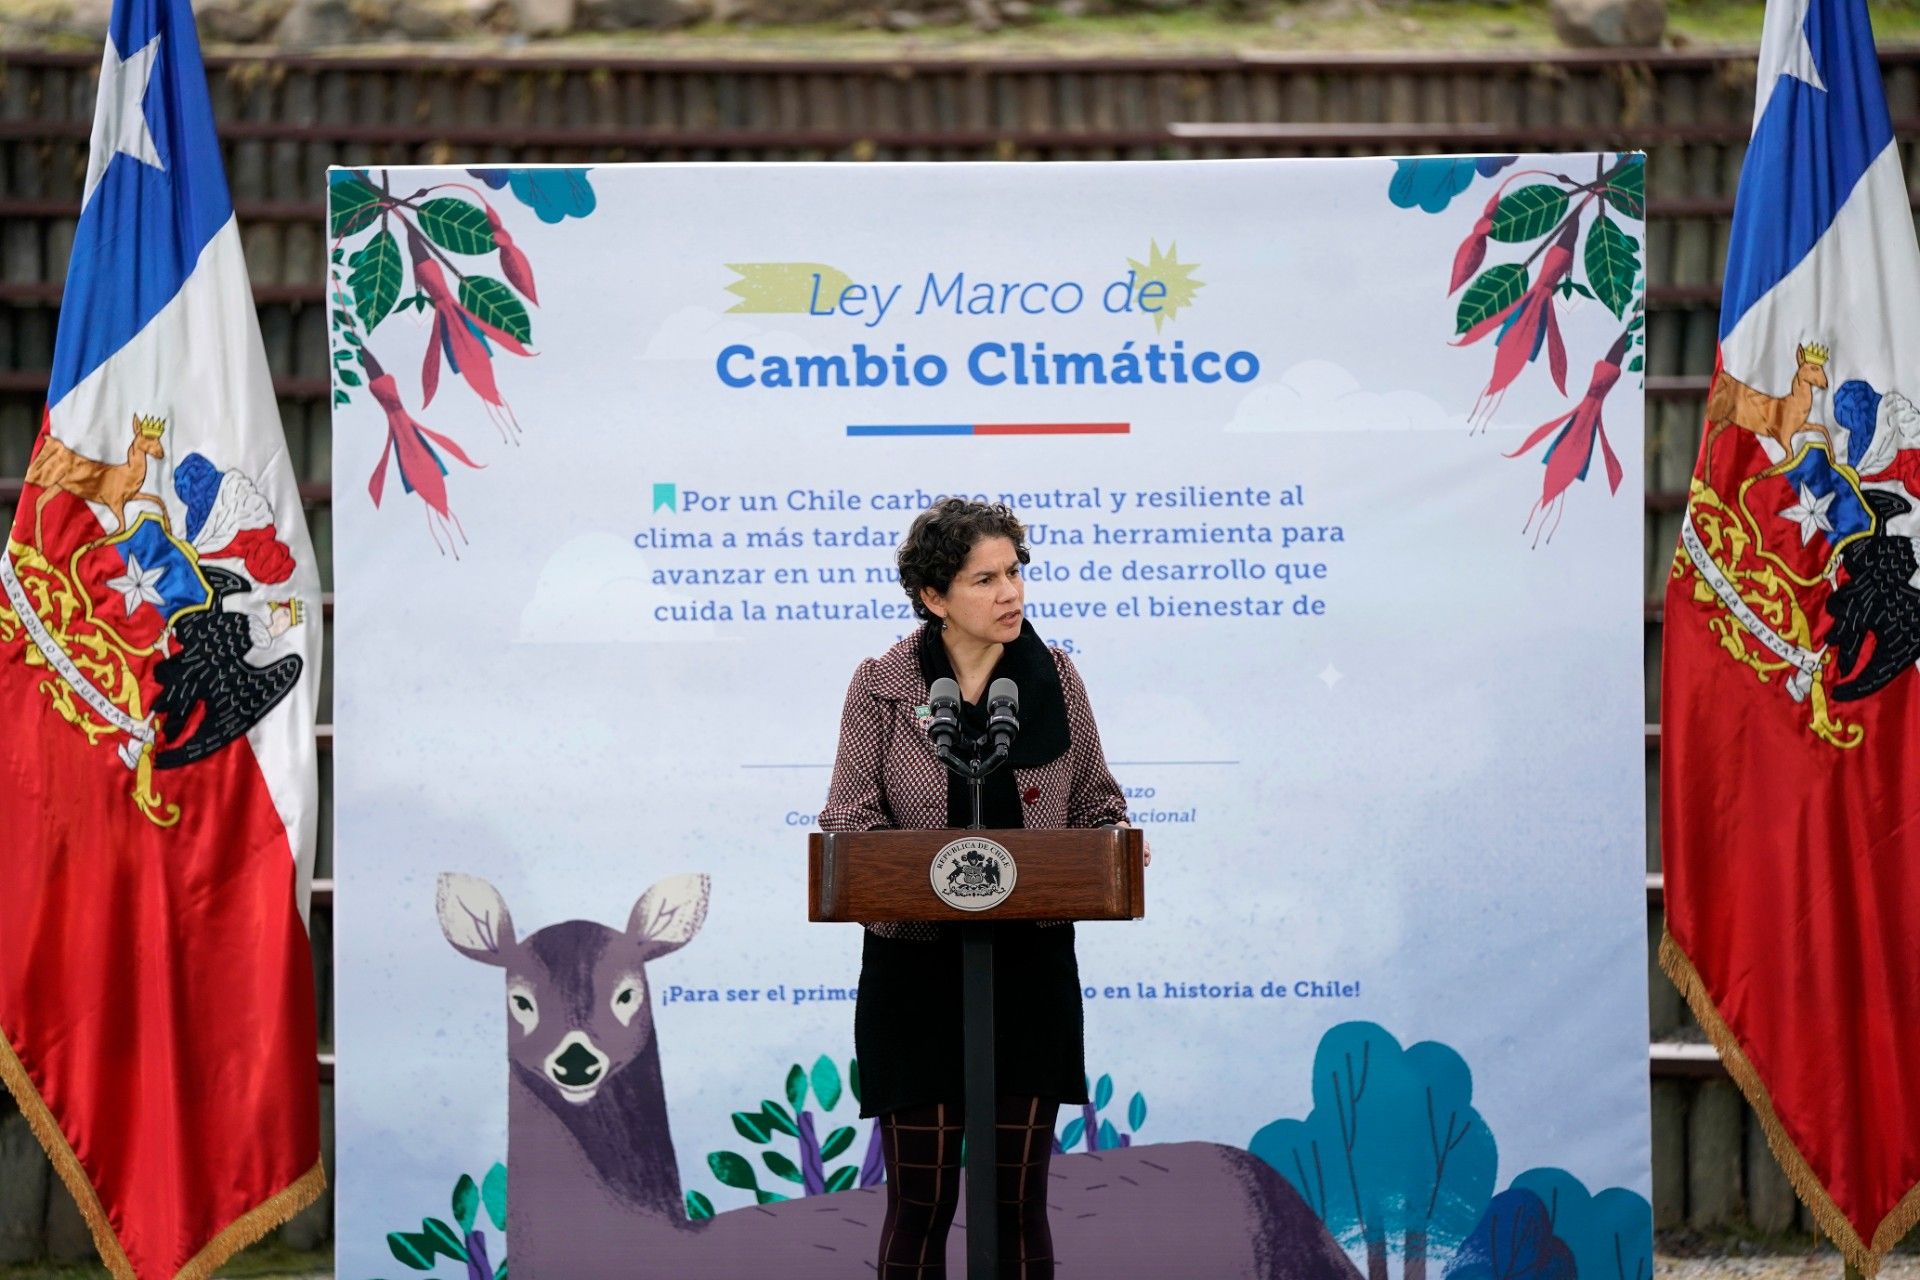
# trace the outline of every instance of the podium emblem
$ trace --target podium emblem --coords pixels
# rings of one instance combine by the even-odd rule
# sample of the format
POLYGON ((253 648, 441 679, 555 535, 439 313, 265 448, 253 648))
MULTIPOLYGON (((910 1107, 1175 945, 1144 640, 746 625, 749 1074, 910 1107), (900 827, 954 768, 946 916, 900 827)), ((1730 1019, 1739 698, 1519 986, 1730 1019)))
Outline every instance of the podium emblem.
POLYGON ((1014 858, 1003 846, 982 836, 969 836, 947 844, 935 855, 930 868, 930 880, 936 895, 948 905, 963 911, 984 911, 997 906, 1009 896, 1015 885, 1017 870, 1014 858))

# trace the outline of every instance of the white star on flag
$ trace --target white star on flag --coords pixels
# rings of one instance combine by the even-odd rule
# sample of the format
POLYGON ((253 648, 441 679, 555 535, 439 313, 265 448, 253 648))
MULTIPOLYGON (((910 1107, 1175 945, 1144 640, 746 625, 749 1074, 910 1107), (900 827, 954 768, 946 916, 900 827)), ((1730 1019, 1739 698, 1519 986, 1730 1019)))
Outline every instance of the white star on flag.
POLYGON ((162 576, 163 569, 158 567, 143 570, 135 556, 129 553, 127 574, 107 581, 108 588, 122 593, 126 613, 131 617, 143 603, 162 604, 164 600, 155 585, 162 576))
POLYGON ((1834 498, 1832 493, 1816 498, 1805 484, 1799 487, 1800 502, 1779 512, 1780 517, 1799 524, 1803 546, 1809 543, 1815 532, 1833 533, 1833 527, 1826 513, 1834 498))
POLYGON ((1794 0, 1782 11, 1769 13, 1764 26, 1758 68, 1753 126, 1756 130, 1772 95, 1782 77, 1796 78, 1821 91, 1827 88, 1815 64, 1812 51, 1805 32, 1805 25, 1811 0, 1794 0))
POLYGON ((161 161, 142 105, 158 56, 161 38, 158 34, 128 58, 121 59, 110 36, 106 41, 100 76, 100 90, 89 150, 89 163, 81 208, 88 204, 114 156, 122 153, 164 172, 165 164, 161 161))

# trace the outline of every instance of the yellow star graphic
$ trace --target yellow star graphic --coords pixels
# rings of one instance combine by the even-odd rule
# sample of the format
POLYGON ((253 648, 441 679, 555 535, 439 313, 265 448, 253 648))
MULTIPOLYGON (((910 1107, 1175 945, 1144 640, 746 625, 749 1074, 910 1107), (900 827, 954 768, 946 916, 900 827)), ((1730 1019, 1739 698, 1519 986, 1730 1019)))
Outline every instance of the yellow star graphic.
POLYGON ((1177 257, 1177 245, 1171 242, 1164 256, 1154 239, 1151 244, 1149 259, 1145 264, 1131 258, 1127 261, 1136 274, 1136 290, 1144 291, 1150 284, 1158 284, 1165 293, 1158 300, 1159 309, 1153 313, 1157 334, 1166 320, 1174 318, 1180 310, 1193 304, 1197 292, 1205 284, 1192 276, 1199 264, 1180 262, 1177 257))

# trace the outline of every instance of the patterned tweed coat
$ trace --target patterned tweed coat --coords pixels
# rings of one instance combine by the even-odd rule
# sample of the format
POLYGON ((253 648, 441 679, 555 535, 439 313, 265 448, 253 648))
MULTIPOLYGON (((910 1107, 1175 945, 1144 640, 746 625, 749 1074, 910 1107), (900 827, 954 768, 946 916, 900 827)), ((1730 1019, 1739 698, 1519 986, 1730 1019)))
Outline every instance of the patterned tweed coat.
MULTIPOLYGON (((928 687, 918 656, 923 633, 916 630, 878 657, 861 661, 851 681, 842 714, 838 748, 828 798, 817 819, 822 830, 937 829, 947 826, 949 771, 933 752, 917 711, 928 701, 928 687)), ((1024 660, 1024 669, 1006 670, 1021 686, 1023 710, 1057 696, 1064 704, 1067 741, 1058 755, 1023 766, 1023 757, 1044 756, 1050 748, 1039 740, 1016 744, 1012 765, 1025 828, 1097 827, 1123 821, 1126 814, 1126 799, 1106 763, 1095 721, 1081 677, 1064 651, 1041 643, 1028 624, 1020 640, 1009 646, 1010 657, 1024 660)))

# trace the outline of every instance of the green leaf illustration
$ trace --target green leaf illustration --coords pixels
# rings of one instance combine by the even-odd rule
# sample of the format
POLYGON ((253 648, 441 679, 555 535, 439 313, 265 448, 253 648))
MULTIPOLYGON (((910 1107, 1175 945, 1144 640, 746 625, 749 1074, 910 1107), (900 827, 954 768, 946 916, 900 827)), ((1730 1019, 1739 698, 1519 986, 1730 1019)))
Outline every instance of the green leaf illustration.
POLYGON ((503 282, 489 277, 475 275, 462 280, 459 291, 459 302, 480 320, 524 343, 530 340, 530 317, 526 307, 503 282))
POLYGON ((700 1192, 696 1190, 685 1193, 685 1199, 688 1217, 696 1221, 713 1217, 715 1211, 710 1199, 700 1192))
POLYGON ((1488 269, 1473 281, 1464 292, 1456 315, 1456 334, 1463 334, 1515 303, 1525 292, 1530 283, 1529 273, 1523 264, 1501 264, 1488 269))
POLYGON ((489 1170, 482 1183, 482 1195, 488 1216, 497 1229, 504 1231, 507 1225, 507 1170, 503 1163, 496 1162, 489 1170))
POLYGON ((837 1105, 842 1093, 841 1079, 837 1066, 829 1056, 823 1054, 814 1063, 810 1074, 811 1084, 822 1110, 831 1110, 837 1105))
POLYGON ((1112 1079, 1110 1074, 1103 1074, 1099 1079, 1095 1087, 1093 1095, 1093 1105, 1097 1111, 1103 1109, 1111 1100, 1114 1088, 1112 1079))
POLYGON ((1639 270, 1638 255, 1639 243, 1603 213, 1588 231, 1584 254, 1587 278, 1600 300, 1618 317, 1622 317, 1633 298, 1633 286, 1639 270))
POLYGON ((774 1127, 794 1138, 799 1136, 799 1129, 791 1114, 778 1103, 771 1100, 763 1100, 762 1112, 774 1127))
POLYGON ((451 1199, 451 1208, 463 1236, 473 1229, 480 1204, 480 1191, 478 1185, 470 1176, 463 1173, 454 1188, 451 1199))
POLYGON ((736 1131, 752 1143, 763 1145, 770 1141, 770 1122, 764 1114, 756 1112, 735 1111, 731 1118, 736 1131))
POLYGON ((508 1260, 503 1258, 496 1268, 493 1275, 493 1280, 507 1280, 508 1272, 508 1260))
POLYGON ((467 1252, 460 1235, 447 1223, 438 1219, 423 1219, 421 1236, 431 1242, 431 1247, 451 1259, 462 1262, 467 1261, 467 1252))
POLYGON ((1142 1093, 1136 1092, 1130 1101, 1128 1109, 1128 1122, 1130 1130, 1137 1132, 1143 1125, 1147 1116, 1147 1105, 1142 1093))
POLYGON ((1063 1149, 1071 1150, 1079 1142, 1084 1130, 1084 1118, 1076 1117, 1070 1120, 1058 1139, 1063 1149))
POLYGON ((853 1166, 847 1165, 836 1170, 826 1181, 825 1188, 826 1192, 836 1192, 850 1189, 856 1184, 858 1170, 853 1166))
POLYGON ((349 403, 351 399, 349 393, 344 390, 339 389, 335 389, 334 396, 334 404, 337 406, 349 403))
POLYGON ((821 1147, 821 1158, 823 1162, 833 1159, 847 1149, 853 1142, 855 1131, 852 1126, 841 1126, 830 1133, 821 1147))
POLYGON ((454 197, 441 197, 427 201, 419 207, 419 222, 421 231, 437 245, 451 252, 468 255, 476 255, 492 252, 496 246, 494 235, 485 211, 476 205, 454 197))
POLYGON ((1118 1132, 1111 1122, 1107 1120, 1103 1120, 1100 1125, 1097 1136, 1097 1145, 1100 1150, 1117 1149, 1120 1145, 1118 1132))
POLYGON ((1541 183, 1523 187, 1505 196, 1496 207, 1489 235, 1494 241, 1517 243, 1534 240, 1549 233, 1565 215, 1568 205, 1568 193, 1557 185, 1541 183))
POLYGON ((350 370, 342 368, 336 371, 340 381, 349 387, 357 387, 362 385, 362 381, 359 375, 350 370))
POLYGON ((804 1179, 798 1167, 791 1159, 776 1151, 762 1152, 762 1160, 775 1175, 785 1180, 796 1183, 804 1183, 804 1179))
POLYGON ((857 1059, 850 1059, 847 1072, 849 1089, 857 1104, 861 1099, 861 1087, 859 1067, 857 1059))
POLYGON ((1628 366, 1628 372, 1642 372, 1644 365, 1644 357, 1637 355, 1630 362, 1628 366))
POLYGON ((785 1086, 785 1094, 795 1112, 799 1111, 804 1105, 807 1093, 808 1083, 806 1072, 798 1064, 794 1064, 787 1075, 785 1086))
POLYGON ((382 197, 380 193, 357 176, 341 176, 330 182, 329 199, 331 234, 336 238, 354 234, 369 225, 379 216, 382 197))
POLYGON ((743 1156, 730 1151, 717 1151, 709 1154, 708 1159, 709 1168, 723 1185, 745 1190, 757 1190, 757 1178, 751 1166, 743 1156))
POLYGON ((414 1270, 424 1271, 433 1269, 435 1252, 432 1243, 425 1237, 411 1233, 392 1232, 387 1235, 388 1247, 396 1259, 414 1270))
POLYGON ((783 1202, 789 1200, 790 1196, 766 1190, 756 1190, 757 1203, 764 1205, 770 1203, 783 1202))
POLYGON ((1645 219, 1645 160, 1637 160, 1607 181, 1606 201, 1622 214, 1637 220, 1645 219))
POLYGON ((355 310, 362 325, 370 332, 390 313, 398 299, 402 282, 401 256, 397 241, 390 231, 382 230, 352 257, 349 279, 355 302, 355 310))

